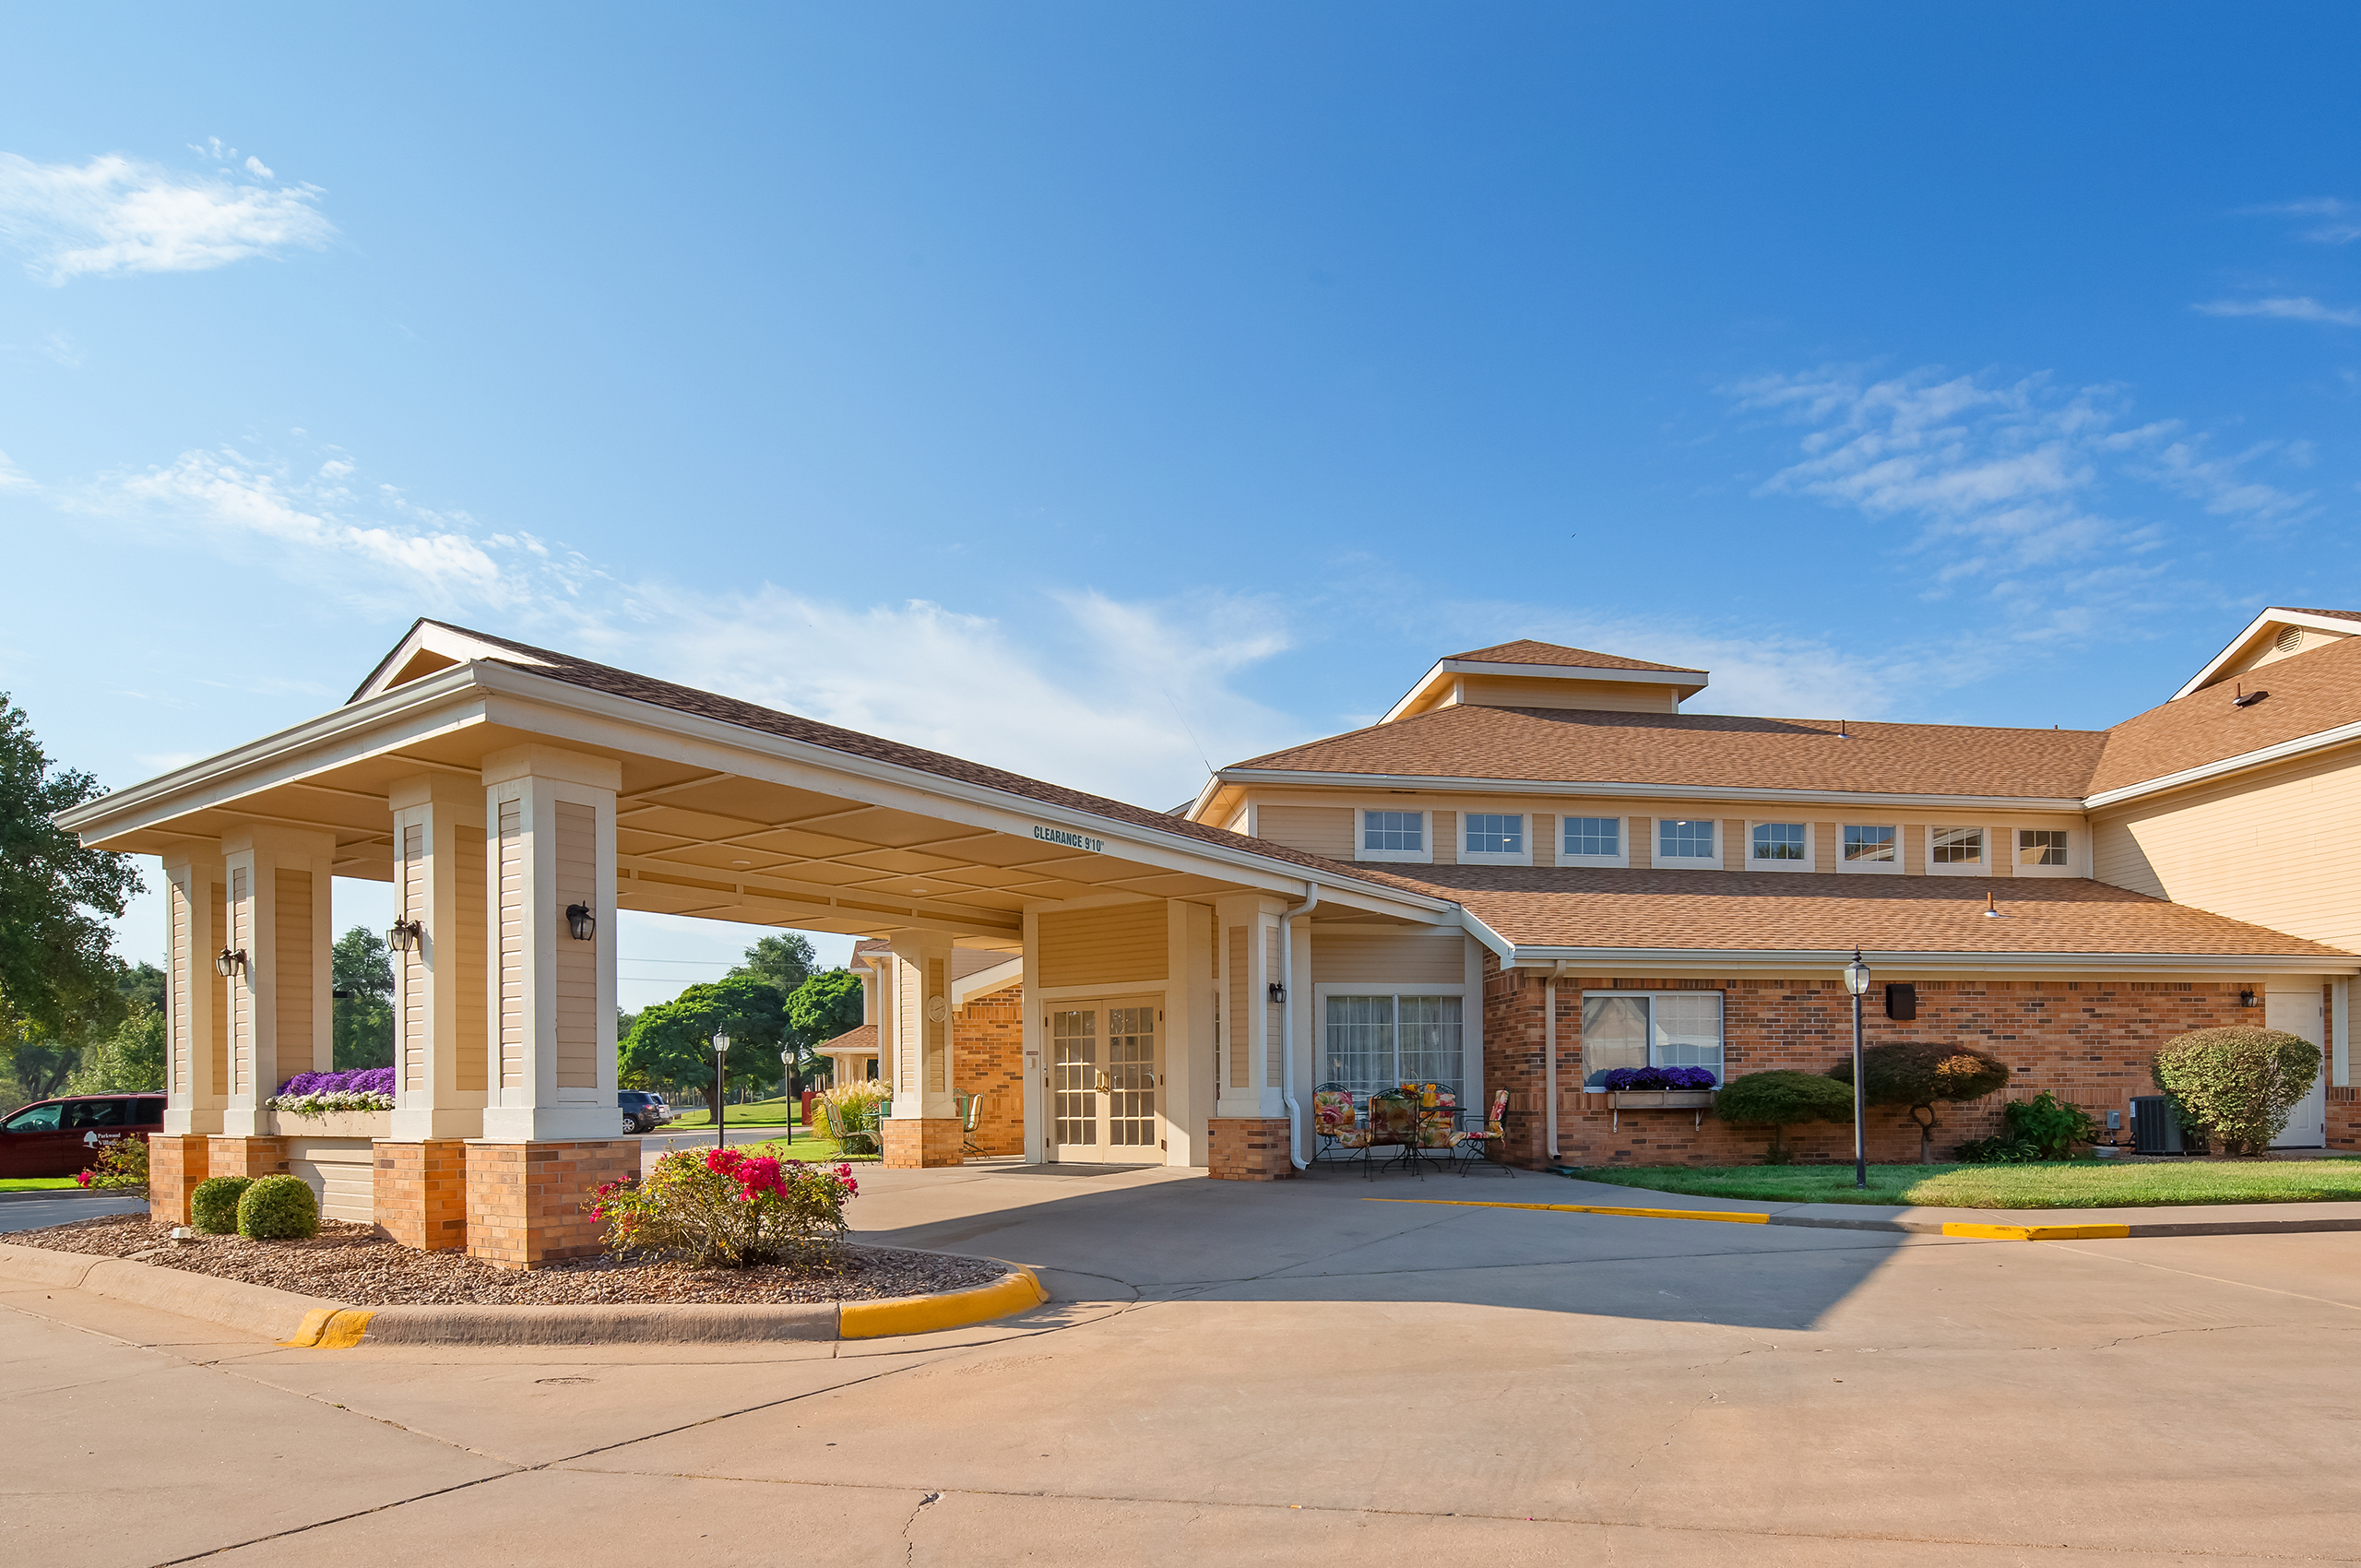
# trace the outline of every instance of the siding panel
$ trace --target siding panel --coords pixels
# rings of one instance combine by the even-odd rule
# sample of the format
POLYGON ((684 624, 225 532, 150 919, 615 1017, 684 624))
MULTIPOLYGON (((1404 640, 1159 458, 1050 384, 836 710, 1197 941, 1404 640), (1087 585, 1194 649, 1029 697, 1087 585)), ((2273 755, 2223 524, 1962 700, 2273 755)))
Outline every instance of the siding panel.
POLYGON ((1224 1048, 1228 1059, 1228 1086, 1236 1088, 1248 1087, 1251 1052, 1247 1037, 1251 1016, 1248 1001, 1250 980, 1249 926, 1230 926, 1228 936, 1229 972, 1224 1048))
POLYGON ((251 958, 254 949, 253 901, 249 870, 242 867, 231 871, 230 904, 231 930, 229 945, 250 955, 250 965, 231 980, 232 1075, 231 1093, 246 1093, 252 1089, 255 1016, 251 958))
POLYGON ((502 1088, 525 1088, 527 959, 524 922, 527 873, 519 801, 503 802, 498 815, 499 891, 499 1032, 502 1088))
POLYGON ((274 872, 274 982, 277 1070, 281 1079, 314 1067, 315 1043, 313 879, 308 873, 280 869, 274 872))
POLYGON ((465 1092, 487 1089, 487 981, 486 844, 479 830, 462 824, 453 830, 456 937, 453 950, 444 955, 449 978, 456 986, 455 1087, 465 1092))
POLYGON ((192 988, 195 959, 190 903, 186 889, 178 883, 168 884, 170 965, 168 1037, 171 1042, 168 1089, 175 1098, 191 1092, 192 988))
POLYGON ((1354 809, 1348 807, 1284 805, 1263 803, 1256 814, 1260 837, 1295 849, 1347 861, 1355 859, 1354 809))
POLYGON ((1161 900, 1089 909, 1043 913, 1038 922, 1039 983, 1045 988, 1158 981, 1169 978, 1169 944, 1166 927, 1167 907, 1161 900))
POLYGON ((1336 936, 1316 933, 1311 942, 1311 978, 1314 984, 1357 983, 1459 984, 1464 981, 1465 955, 1463 939, 1459 935, 1387 934, 1336 936))
MULTIPOLYGON (((555 1083, 560 1089, 598 1087, 599 941, 578 942, 560 929, 552 934, 555 952, 554 1040, 555 1083)), ((560 801, 554 806, 555 826, 556 920, 564 908, 578 902, 598 908, 596 809, 581 802, 560 801)))
MULTIPOLYGON (((399 1054, 402 1089, 411 1092, 426 1092, 427 990, 424 944, 396 956, 400 976, 399 1054)), ((423 921, 427 908, 424 825, 411 824, 403 827, 399 863, 397 869, 398 919, 423 921)))

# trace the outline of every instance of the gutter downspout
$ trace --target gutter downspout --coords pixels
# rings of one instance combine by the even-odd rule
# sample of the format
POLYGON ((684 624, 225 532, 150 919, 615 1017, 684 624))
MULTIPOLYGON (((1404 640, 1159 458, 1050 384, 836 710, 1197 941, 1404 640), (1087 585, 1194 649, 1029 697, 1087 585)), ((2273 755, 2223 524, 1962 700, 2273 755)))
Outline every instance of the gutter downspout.
POLYGON ((1548 1154, 1552 1160, 1560 1158, 1559 1126, 1558 1058, 1557 1046, 1558 1024, 1557 992, 1558 980, 1565 973, 1566 960, 1556 960, 1545 984, 1545 1121, 1548 1154))
POLYGON ((1299 1153, 1301 1142, 1301 1111, 1295 1097, 1294 1026, 1296 1001, 1292 993, 1292 921, 1315 909, 1321 898, 1317 882, 1307 881, 1305 902, 1285 911, 1281 918, 1280 964, 1287 999, 1282 1011, 1283 1101, 1290 1125, 1289 1158, 1296 1171, 1308 1169, 1309 1161, 1299 1153))

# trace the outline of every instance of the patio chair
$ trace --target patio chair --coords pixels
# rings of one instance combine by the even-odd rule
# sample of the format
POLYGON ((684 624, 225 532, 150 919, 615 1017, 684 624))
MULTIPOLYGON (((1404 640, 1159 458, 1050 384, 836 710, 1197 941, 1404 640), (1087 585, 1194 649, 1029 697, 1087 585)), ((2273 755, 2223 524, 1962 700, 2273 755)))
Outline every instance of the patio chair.
POLYGON ((842 1108, 833 1101, 824 1100, 820 1103, 825 1113, 828 1133, 838 1142, 840 1153, 850 1155, 865 1155, 876 1153, 881 1146, 872 1120, 861 1114, 848 1116, 842 1108))
POLYGON ((1504 1120, 1509 1093, 1504 1087, 1495 1090, 1488 1120, 1480 1129, 1464 1129, 1457 1134, 1454 1160, 1463 1178, 1472 1165, 1489 1163, 1513 1180, 1515 1172, 1504 1160, 1491 1158, 1504 1150, 1504 1120))
MULTIPOLYGON (((1417 1100, 1398 1093, 1373 1094, 1369 1100, 1369 1134, 1371 1146, 1401 1148, 1404 1163, 1416 1164, 1421 1109, 1417 1100)), ((1373 1163, 1365 1168, 1365 1174, 1373 1176, 1376 1169, 1373 1163)))
POLYGON ((955 1095, 962 1125, 961 1154, 980 1157, 983 1152, 975 1141, 982 1096, 972 1093, 955 1095))
POLYGON ((1370 1132, 1360 1125, 1351 1094, 1340 1083, 1322 1084, 1313 1093, 1313 1123, 1318 1141, 1313 1162, 1345 1163, 1356 1155, 1366 1165, 1372 1144, 1370 1132), (1339 1156, 1339 1150, 1353 1152, 1339 1156))

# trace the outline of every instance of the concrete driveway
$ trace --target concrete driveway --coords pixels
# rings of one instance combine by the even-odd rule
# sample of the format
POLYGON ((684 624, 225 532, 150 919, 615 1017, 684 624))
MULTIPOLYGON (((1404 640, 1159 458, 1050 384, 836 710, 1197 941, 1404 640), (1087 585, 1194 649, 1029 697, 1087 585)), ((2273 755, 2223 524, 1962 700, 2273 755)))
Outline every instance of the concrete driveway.
POLYGON ((290 1351, 99 1300, 0 1283, 0 1389, 15 1436, 0 1539, 9 1562, 155 1563, 218 1550, 238 1563, 550 1562, 1207 1563, 1465 1559, 1491 1562, 2075 1564, 2353 1559, 2361 1430, 2351 1415, 2361 1295, 2361 1235, 2053 1243, 1949 1240, 1388 1203, 1400 1196, 1547 1201, 1565 1186, 1547 1177, 1237 1185, 1165 1172, 986 1169, 863 1174, 858 1217, 871 1239, 1016 1258, 1039 1266, 1060 1299, 1026 1320, 911 1341, 684 1350, 290 1351))

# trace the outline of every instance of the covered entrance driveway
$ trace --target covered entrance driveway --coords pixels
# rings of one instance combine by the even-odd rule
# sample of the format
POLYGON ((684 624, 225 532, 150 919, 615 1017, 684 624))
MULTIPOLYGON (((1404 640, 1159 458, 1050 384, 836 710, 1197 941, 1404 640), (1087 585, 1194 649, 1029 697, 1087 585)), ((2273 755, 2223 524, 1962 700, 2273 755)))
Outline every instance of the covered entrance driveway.
MULTIPOLYGON (((1205 1164, 1217 1175, 1273 1176, 1310 1151, 1287 1108, 1309 1103, 1316 949, 1333 932, 1365 964, 1392 951, 1452 955, 1475 988, 1481 965, 1454 903, 1364 879, 1353 867, 1169 815, 519 644, 421 621, 339 710, 81 807, 63 820, 89 844, 162 859, 170 901, 171 1107, 155 1164, 167 1207, 205 1174, 287 1169, 300 1134, 311 1166, 349 1168, 367 1150, 376 1220, 402 1239, 527 1265, 595 1245, 579 1197, 636 1159, 616 1138, 614 914, 625 909, 883 938, 877 1056, 894 1099, 885 1159, 905 1168, 957 1163, 960 1141, 950 1039, 958 950, 983 950, 1022 961, 1025 1157, 1205 1164), (329 1068, 328 876, 389 880, 397 890, 395 1109, 300 1126, 267 1103, 290 1075, 329 1068)), ((1463 1041, 1472 1083, 1482 1072, 1479 1028, 1463 1041)))

